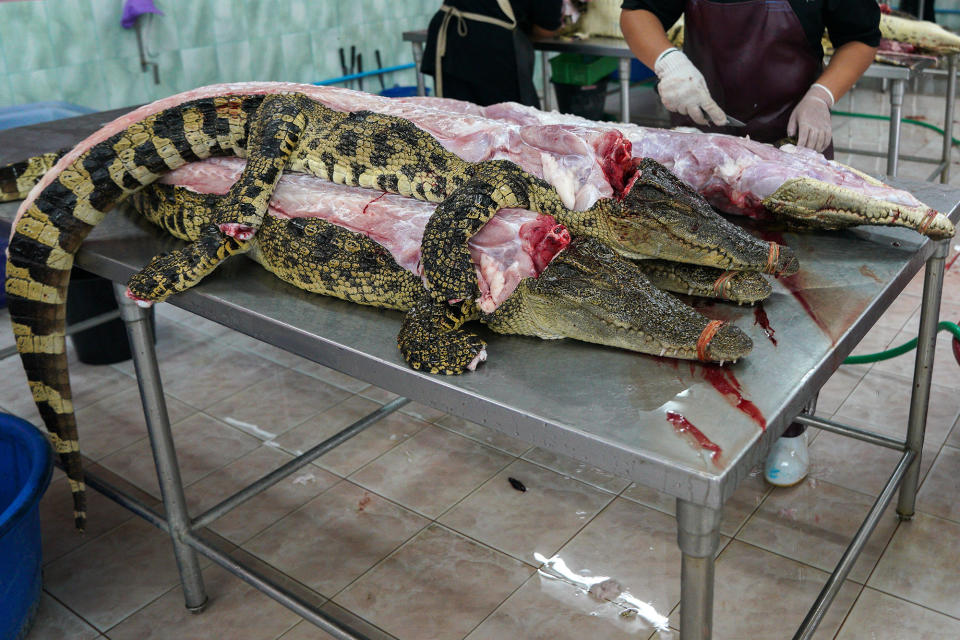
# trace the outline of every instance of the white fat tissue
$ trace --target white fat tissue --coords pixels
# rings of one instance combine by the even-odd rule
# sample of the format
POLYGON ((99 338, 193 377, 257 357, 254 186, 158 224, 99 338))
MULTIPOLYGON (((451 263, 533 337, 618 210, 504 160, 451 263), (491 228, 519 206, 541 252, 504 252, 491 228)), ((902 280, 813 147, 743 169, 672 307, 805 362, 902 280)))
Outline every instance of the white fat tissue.
MULTIPOLYGON (((650 604, 642 601, 623 589, 619 583, 607 576, 598 576, 576 573, 569 568, 563 559, 558 556, 548 558, 535 552, 533 558, 542 565, 538 570, 539 575, 552 579, 562 580, 587 592, 599 599, 611 602, 637 614, 655 629, 662 633, 669 633, 669 618, 661 614, 650 604)), ((660 635, 665 640, 669 636, 660 635)))
MULTIPOLYGON (((425 226, 436 205, 392 194, 334 184, 306 174, 287 172, 281 177, 270 203, 270 214, 279 217, 318 217, 371 238, 386 248, 401 267, 421 276, 420 247, 425 226)), ((535 248, 524 240, 531 226, 556 225, 554 218, 519 209, 505 209, 497 213, 469 242, 471 256, 476 267, 481 295, 478 304, 484 312, 490 313, 512 294, 521 280, 539 274, 534 260, 535 248)), ((161 183, 183 186, 198 192, 225 194, 242 172, 246 161, 236 158, 215 158, 200 162, 192 163, 163 176, 161 183)))

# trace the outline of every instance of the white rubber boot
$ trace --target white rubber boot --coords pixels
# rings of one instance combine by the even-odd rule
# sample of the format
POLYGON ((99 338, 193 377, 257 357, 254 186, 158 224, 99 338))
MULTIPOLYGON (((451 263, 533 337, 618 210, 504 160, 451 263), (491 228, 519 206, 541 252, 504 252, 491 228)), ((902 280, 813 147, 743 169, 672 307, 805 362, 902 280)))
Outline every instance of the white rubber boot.
POLYGON ((781 437, 774 444, 765 463, 764 478, 770 484, 781 487, 788 487, 798 484, 807 476, 809 468, 809 460, 806 431, 795 437, 781 437))

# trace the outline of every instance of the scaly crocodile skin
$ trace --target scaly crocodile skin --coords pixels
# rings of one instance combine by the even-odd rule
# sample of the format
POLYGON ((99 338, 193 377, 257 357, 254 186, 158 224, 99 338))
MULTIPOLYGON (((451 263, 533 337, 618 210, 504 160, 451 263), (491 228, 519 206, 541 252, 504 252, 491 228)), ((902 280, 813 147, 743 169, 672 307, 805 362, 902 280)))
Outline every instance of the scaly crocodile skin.
MULTIPOLYGON (((279 176, 284 169, 302 171, 343 184, 370 187, 440 203, 436 222, 428 227, 423 246, 424 269, 440 312, 415 314, 407 339, 432 318, 464 315, 445 308, 446 301, 472 297, 476 290, 475 273, 464 271, 465 242, 499 207, 519 204, 576 224, 581 234, 614 243, 615 217, 630 214, 620 202, 603 200, 586 212, 568 212, 547 184, 507 163, 467 163, 442 148, 436 140, 403 119, 367 112, 339 113, 296 93, 292 94, 231 94, 191 100, 146 116, 86 150, 64 166, 27 206, 22 207, 9 244, 6 288, 13 328, 33 396, 65 467, 73 490, 76 525, 82 529, 85 518, 83 483, 65 351, 64 306, 72 259, 86 235, 115 206, 171 169, 214 155, 236 155, 249 158, 245 171, 202 225, 180 229, 192 240, 188 246, 155 258, 129 283, 128 295, 147 301, 159 301, 198 282, 231 255, 249 252, 279 176)), ((467 341, 453 350, 405 349, 405 353, 422 353, 424 358, 465 357, 478 346, 467 341)), ((721 331, 713 343, 720 359, 733 359, 749 350, 748 342, 731 340, 732 349, 722 349, 721 331)), ((424 362, 428 370, 459 371, 470 362, 424 362)), ((444 325, 420 334, 424 340, 451 331, 444 325)), ((701 320, 692 312, 676 322, 689 322, 692 333, 701 320)), ((709 259, 727 254, 721 245, 705 252, 709 259)), ((286 276, 294 267, 280 265, 275 268, 286 276)), ((22 195, 22 183, 6 192, 22 195)), ((332 287, 348 287, 341 278, 332 287)), ((28 164, 34 175, 43 169, 28 164)))

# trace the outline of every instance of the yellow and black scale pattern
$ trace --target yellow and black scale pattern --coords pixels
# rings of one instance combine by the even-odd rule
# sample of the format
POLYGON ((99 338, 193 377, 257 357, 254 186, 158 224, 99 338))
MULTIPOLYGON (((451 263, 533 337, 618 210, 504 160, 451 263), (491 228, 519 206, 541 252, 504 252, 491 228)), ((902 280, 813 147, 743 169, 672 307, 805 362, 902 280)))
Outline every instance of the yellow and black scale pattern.
MULTIPOLYGON (((305 172, 339 183, 374 188, 439 203, 469 181, 471 198, 441 210, 422 247, 426 274, 439 300, 473 297, 478 286, 473 268, 465 269, 466 240, 500 208, 518 206, 555 214, 566 211, 551 186, 507 163, 467 163, 441 147, 432 137, 405 120, 364 111, 348 113, 331 110, 298 93, 269 95, 227 95, 188 101, 139 120, 87 150, 65 167, 22 213, 12 235, 8 253, 6 288, 15 335, 33 395, 74 490, 75 523, 82 528, 85 520, 85 497, 65 351, 65 299, 73 256, 88 233, 117 204, 174 168, 215 155, 236 155, 249 158, 245 171, 218 205, 213 219, 187 247, 159 256, 129 282, 130 293, 146 300, 160 301, 197 283, 228 256, 251 250, 250 242, 222 234, 221 224, 246 225, 255 231, 261 224, 275 184, 285 168, 305 172)), ((456 365, 429 365, 429 358, 465 357, 462 344, 451 350, 403 353, 407 356, 426 358, 414 364, 438 371, 455 371, 456 365)), ((9 170, 2 198, 24 197, 23 181, 9 170)), ((29 168, 34 175, 46 167, 29 168)))

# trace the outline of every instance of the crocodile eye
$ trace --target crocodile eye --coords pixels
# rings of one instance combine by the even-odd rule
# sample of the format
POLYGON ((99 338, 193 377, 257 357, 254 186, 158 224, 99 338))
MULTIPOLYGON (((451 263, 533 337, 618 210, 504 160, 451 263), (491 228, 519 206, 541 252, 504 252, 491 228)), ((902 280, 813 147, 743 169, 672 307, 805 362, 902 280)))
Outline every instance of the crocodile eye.
POLYGON ((319 225, 313 224, 306 224, 303 229, 304 234, 308 236, 312 236, 317 234, 319 230, 319 225))

